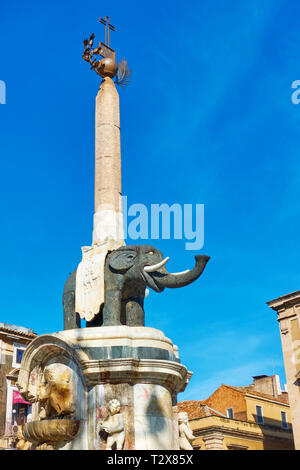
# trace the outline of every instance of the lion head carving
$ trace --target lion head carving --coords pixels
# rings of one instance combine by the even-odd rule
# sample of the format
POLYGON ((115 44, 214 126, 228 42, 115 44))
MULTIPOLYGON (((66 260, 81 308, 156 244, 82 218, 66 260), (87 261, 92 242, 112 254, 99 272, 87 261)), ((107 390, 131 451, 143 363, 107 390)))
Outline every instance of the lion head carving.
POLYGON ((63 364, 52 364, 44 369, 42 380, 39 389, 38 400, 44 409, 44 411, 41 416, 43 418, 56 417, 60 417, 73 414, 76 410, 75 403, 76 394, 75 393, 75 388, 74 377, 72 369, 63 364))

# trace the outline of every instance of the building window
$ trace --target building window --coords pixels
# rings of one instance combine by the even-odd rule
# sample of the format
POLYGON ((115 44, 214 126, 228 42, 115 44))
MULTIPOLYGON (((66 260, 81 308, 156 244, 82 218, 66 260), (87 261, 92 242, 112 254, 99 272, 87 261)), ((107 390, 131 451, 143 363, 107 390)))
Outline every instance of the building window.
POLYGON ((282 428, 287 429, 288 427, 286 412, 282 411, 281 412, 281 416, 282 428))
POLYGON ((14 343, 13 346, 13 358, 12 367, 20 367, 21 364, 24 351, 26 348, 26 346, 18 343, 14 343))
POLYGON ((24 350, 23 349, 19 349, 19 347, 16 352, 16 362, 19 364, 21 364, 24 350))
POLYGON ((256 406, 256 419, 258 424, 263 424, 264 422, 262 408, 261 406, 256 406))
POLYGON ((227 408, 226 413, 227 417, 231 419, 233 419, 233 408, 229 407, 231 408, 227 408))

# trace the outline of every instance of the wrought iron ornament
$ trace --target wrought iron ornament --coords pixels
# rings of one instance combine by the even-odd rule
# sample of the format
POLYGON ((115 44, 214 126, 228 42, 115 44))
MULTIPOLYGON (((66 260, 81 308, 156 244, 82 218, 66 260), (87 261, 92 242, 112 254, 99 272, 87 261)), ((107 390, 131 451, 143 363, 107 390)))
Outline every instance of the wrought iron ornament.
POLYGON ((99 17, 99 22, 105 25, 105 43, 100 42, 98 47, 94 48, 94 42, 95 34, 93 33, 88 39, 84 39, 83 43, 85 48, 82 57, 86 61, 90 63, 91 67, 97 74, 103 78, 106 77, 115 78, 115 82, 120 86, 124 86, 128 85, 131 76, 131 72, 128 66, 127 62, 124 58, 117 64, 115 56, 115 52, 109 45, 109 31, 115 31, 115 27, 110 24, 108 15, 104 19, 99 17), (96 56, 103 57, 101 59, 96 56))

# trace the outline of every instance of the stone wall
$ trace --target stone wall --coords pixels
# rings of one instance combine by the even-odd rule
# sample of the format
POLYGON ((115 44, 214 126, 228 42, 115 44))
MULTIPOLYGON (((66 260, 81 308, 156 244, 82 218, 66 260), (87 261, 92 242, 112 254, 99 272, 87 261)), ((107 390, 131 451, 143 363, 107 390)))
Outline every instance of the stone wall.
POLYGON ((1 355, 0 374, 0 441, 5 432, 6 412, 6 401, 7 397, 6 392, 6 376, 12 368, 12 355, 3 354, 1 355))
POLYGON ((7 421, 7 386, 15 386, 15 381, 21 364, 16 362, 16 353, 17 349, 25 349, 26 347, 36 335, 31 329, 5 323, 0 323, 0 449, 3 448, 8 447, 9 440, 5 434, 9 427, 7 421), (14 378, 13 382, 11 382, 13 376, 7 376, 13 372, 14 378))
POLYGON ((281 338, 288 393, 291 413, 295 446, 296 450, 300 450, 300 382, 299 378, 300 374, 300 290, 280 297, 268 302, 269 307, 277 312, 281 338))
POLYGON ((235 390, 232 388, 222 384, 205 402, 205 404, 214 409, 226 415, 227 408, 233 408, 234 419, 243 420, 247 420, 247 410, 245 397, 240 392, 235 390))

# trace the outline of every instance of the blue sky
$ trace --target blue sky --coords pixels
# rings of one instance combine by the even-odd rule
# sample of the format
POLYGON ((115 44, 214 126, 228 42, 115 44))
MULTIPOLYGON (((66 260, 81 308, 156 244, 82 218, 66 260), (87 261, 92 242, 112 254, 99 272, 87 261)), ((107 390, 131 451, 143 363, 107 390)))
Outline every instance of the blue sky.
MULTIPOLYGON (((125 56, 132 70, 132 80, 129 87, 120 90, 123 181, 123 193, 130 203, 205 204, 205 243, 201 252, 212 256, 205 272, 197 282, 185 288, 150 295, 146 301, 146 325, 160 329, 178 345, 181 360, 194 375, 187 389, 178 399, 204 399, 222 383, 241 386, 251 383, 253 375, 278 373, 285 383, 280 337, 276 314, 266 305, 267 301, 300 288, 300 254, 298 249, 300 182, 299 146, 300 107, 291 102, 292 82, 300 78, 299 25, 300 4, 295 0, 220 0, 145 2, 116 0, 104 6, 95 1, 17 2, 1 4, 0 33, 1 44, 0 79, 6 82, 8 104, 0 106, 1 202, 1 233, 2 259, 0 277, 0 321, 33 328, 39 334, 59 331, 63 328, 61 296, 65 279, 81 260, 81 246, 91 244, 93 215, 94 130, 94 101, 100 82, 81 58, 83 38, 94 32, 97 40, 104 40, 103 28, 96 19, 107 14, 119 29, 110 37, 119 59, 125 56)), ((194 253, 185 249, 185 240, 156 240, 152 243, 170 257, 169 270, 180 271, 192 266, 194 253)))

